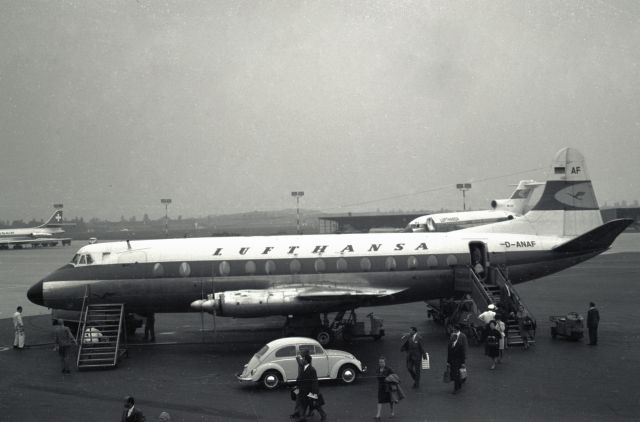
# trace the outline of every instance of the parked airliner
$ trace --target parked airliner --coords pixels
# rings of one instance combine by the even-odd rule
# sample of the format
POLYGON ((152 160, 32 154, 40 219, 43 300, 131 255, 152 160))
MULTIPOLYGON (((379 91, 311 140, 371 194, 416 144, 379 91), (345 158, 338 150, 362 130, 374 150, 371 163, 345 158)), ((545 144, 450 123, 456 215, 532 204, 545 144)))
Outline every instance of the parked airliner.
POLYGON ((242 317, 258 317, 270 315, 292 315, 299 318, 361 307, 404 303, 449 297, 456 291, 458 269, 467 269, 471 262, 471 248, 484 248, 485 264, 506 267, 511 283, 519 283, 557 272, 593 257, 608 249, 613 241, 633 220, 621 219, 603 223, 583 156, 576 149, 564 148, 556 154, 542 196, 533 209, 520 218, 446 233, 387 233, 198 238, 128 241, 95 244, 82 247, 68 264, 54 271, 29 289, 28 298, 34 303, 54 309, 81 310, 85 291, 91 303, 124 303, 128 312, 138 313, 207 311, 219 316, 242 317))
POLYGON ((54 237, 54 235, 64 233, 64 230, 60 227, 64 225, 63 218, 63 210, 57 209, 53 214, 45 223, 39 226, 30 228, 4 229, 0 229, 0 247, 5 249, 12 245, 14 249, 18 249, 25 245, 31 245, 32 247, 41 246, 55 246, 59 241, 64 245, 70 245, 72 238, 62 238, 54 237))
POLYGON ((407 231, 420 232, 444 232, 456 230, 513 219, 522 216, 525 212, 529 210, 529 205, 534 189, 538 186, 545 184, 531 180, 521 180, 512 195, 507 199, 491 200, 491 210, 467 211, 431 214, 419 217, 411 221, 407 226, 407 231))

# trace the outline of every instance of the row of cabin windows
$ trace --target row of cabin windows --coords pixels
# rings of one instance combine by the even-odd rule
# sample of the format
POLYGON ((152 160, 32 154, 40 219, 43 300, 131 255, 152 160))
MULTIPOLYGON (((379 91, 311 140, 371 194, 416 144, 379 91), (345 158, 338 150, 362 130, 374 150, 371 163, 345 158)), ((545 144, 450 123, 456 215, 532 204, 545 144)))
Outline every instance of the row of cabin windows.
MULTIPOLYGON (((228 276, 232 274, 232 267, 230 261, 221 261, 217 266, 217 274, 221 276, 228 276)), ((268 260, 263 263, 264 273, 268 275, 276 274, 278 269, 275 261, 268 260)), ((335 270, 339 272, 346 272, 350 270, 348 261, 344 258, 338 258, 335 262, 335 270)), ((327 263, 324 259, 318 258, 313 263, 313 267, 316 273, 322 273, 327 272, 327 263)), ((296 259, 289 261, 288 269, 290 274, 297 274, 301 272, 302 268, 302 263, 296 259)), ((253 261, 247 261, 244 265, 244 274, 253 275, 258 272, 258 264, 253 261)), ((365 272, 371 271, 373 267, 371 259, 364 257, 359 260, 359 270, 365 272)), ((388 271, 393 271, 397 269, 397 262, 395 257, 387 257, 384 262, 384 269, 388 271)), ((416 270, 419 266, 418 258, 414 256, 408 256, 406 263, 407 270, 416 270)), ((191 273, 191 267, 189 263, 184 262, 179 265, 179 274, 183 277, 188 277, 191 273)), ((161 277, 165 275, 164 266, 160 263, 155 263, 153 269, 154 276, 161 277)), ((426 264, 427 267, 436 267, 438 263, 436 256, 428 256, 426 264)), ((456 258, 452 255, 447 258, 447 265, 455 265, 451 260, 456 258)), ((352 270, 356 270, 351 262, 352 270)))

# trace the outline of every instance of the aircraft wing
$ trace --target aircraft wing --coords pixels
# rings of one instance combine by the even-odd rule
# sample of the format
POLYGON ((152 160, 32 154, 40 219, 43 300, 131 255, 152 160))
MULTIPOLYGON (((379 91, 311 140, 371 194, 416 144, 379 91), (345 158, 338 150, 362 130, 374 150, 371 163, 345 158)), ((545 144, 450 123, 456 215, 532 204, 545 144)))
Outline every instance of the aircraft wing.
POLYGON ((300 300, 315 300, 338 299, 353 299, 376 298, 393 295, 406 289, 383 289, 368 287, 351 288, 344 286, 323 286, 312 286, 305 288, 299 290, 297 296, 300 300))
POLYGON ((64 242, 71 241, 71 238, 62 238, 46 237, 41 238, 0 238, 0 245, 10 246, 13 245, 36 245, 44 243, 51 243, 56 242, 56 244, 60 242, 64 242))

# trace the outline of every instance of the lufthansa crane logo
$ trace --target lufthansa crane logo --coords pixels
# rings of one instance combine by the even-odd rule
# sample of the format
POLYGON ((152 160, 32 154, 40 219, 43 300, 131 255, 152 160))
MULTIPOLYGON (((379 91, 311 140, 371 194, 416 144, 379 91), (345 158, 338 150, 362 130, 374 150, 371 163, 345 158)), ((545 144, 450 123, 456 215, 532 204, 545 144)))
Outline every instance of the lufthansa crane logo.
POLYGON ((575 194, 572 194, 567 192, 567 196, 568 195, 576 200, 581 201, 583 198, 585 194, 585 192, 584 191, 580 191, 575 194))

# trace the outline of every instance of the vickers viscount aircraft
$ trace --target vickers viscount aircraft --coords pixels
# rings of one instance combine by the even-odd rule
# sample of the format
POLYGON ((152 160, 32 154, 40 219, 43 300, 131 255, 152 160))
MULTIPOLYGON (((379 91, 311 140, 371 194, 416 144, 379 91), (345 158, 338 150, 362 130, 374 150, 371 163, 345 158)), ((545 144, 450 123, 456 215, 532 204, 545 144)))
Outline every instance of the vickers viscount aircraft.
POLYGON ((19 248, 25 245, 38 246, 55 246, 59 241, 64 245, 71 244, 71 238, 62 238, 54 237, 55 234, 65 233, 60 226, 64 226, 63 217, 63 211, 59 208, 45 223, 39 226, 30 228, 6 229, 0 229, 0 248, 7 248, 12 245, 14 249, 19 248))
POLYGON ((521 218, 447 233, 396 233, 172 239, 102 243, 82 247, 68 264, 50 274, 29 289, 28 298, 34 303, 56 309, 81 310, 85 292, 90 291, 88 300, 92 303, 123 303, 128 311, 137 313, 207 311, 219 316, 240 317, 260 317, 270 315, 291 315, 302 320, 311 315, 319 321, 320 314, 363 307, 405 303, 453 296, 457 284, 456 273, 470 266, 472 249, 482 246, 487 266, 500 265, 507 269, 511 283, 519 283, 559 271, 595 256, 606 250, 632 220, 622 219, 603 223, 583 157, 577 150, 565 148, 556 155, 544 190, 538 203, 521 218))
POLYGON ((454 212, 431 214, 419 217, 411 221, 407 226, 407 231, 420 232, 444 232, 463 229, 480 225, 489 224, 508 220, 522 216, 528 209, 532 194, 536 187, 545 184, 540 182, 536 182, 532 180, 521 180, 510 198, 506 199, 491 200, 491 210, 454 212))

